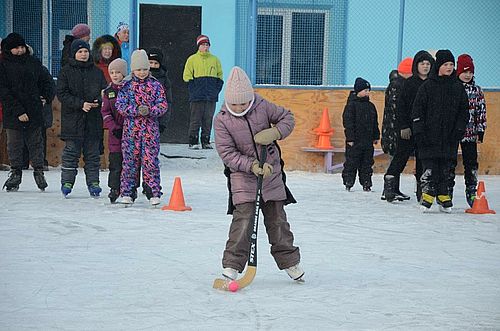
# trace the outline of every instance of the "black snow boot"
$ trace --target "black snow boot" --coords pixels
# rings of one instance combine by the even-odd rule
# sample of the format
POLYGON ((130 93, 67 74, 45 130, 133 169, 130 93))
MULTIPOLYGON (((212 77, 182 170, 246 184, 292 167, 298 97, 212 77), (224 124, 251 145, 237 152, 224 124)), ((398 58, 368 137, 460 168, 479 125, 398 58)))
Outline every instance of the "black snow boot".
POLYGON ((396 176, 395 177, 395 188, 394 186, 395 199, 400 200, 398 201, 410 200, 410 196, 409 196, 405 194, 400 191, 400 175, 396 176))
POLYGON ((114 204, 120 195, 120 191, 117 189, 111 189, 108 195, 108 199, 109 198, 111 203, 114 204))
POLYGON ((189 148, 192 149, 199 149, 199 137, 197 136, 190 136, 189 139, 189 148))
POLYGON ((385 175, 384 178, 384 193, 385 199, 387 202, 391 202, 395 200, 396 196, 395 189, 396 180, 395 176, 391 175, 385 175))
POLYGON ((3 188, 4 188, 9 192, 17 191, 21 182, 22 176, 22 170, 18 168, 12 168, 11 172, 10 170, 9 176, 5 183, 4 182, 3 188))
POLYGON ((468 205, 472 208, 473 206, 474 201, 476 197, 476 194, 477 190, 476 186, 467 186, 465 192, 468 205))
POLYGON ((202 149, 213 149, 213 148, 210 143, 210 137, 202 137, 202 149))
POLYGON ((47 183, 44 175, 43 168, 38 168, 34 170, 33 175, 36 183, 39 189, 43 191, 47 188, 48 184, 47 183))

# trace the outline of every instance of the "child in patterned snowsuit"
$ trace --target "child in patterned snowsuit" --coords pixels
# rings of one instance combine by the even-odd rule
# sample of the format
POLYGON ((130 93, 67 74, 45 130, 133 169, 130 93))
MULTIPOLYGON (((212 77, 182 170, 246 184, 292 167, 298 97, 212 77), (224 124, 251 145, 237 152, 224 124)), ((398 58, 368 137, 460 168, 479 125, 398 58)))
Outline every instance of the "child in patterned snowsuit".
MULTIPOLYGON (((474 65, 473 60, 469 54, 463 54, 458 57, 457 66, 457 76, 459 80, 464 86, 468 97, 469 105, 469 119, 465 129, 465 133, 460 143, 464 168, 464 177, 466 189, 466 199, 468 204, 472 207, 476 194, 478 165, 477 156, 477 144, 483 142, 484 135, 486 127, 486 105, 483 92, 480 86, 476 85, 474 78, 474 65)), ((457 158, 455 156, 453 169, 456 165, 457 158)))
POLYGON ((101 110, 104 127, 108 129, 108 142, 109 156, 108 154, 109 166, 108 185, 110 188, 109 198, 111 203, 115 203, 120 194, 120 179, 122 168, 122 160, 121 141, 124 121, 123 116, 119 114, 116 105, 118 94, 124 83, 123 79, 127 74, 127 64, 125 60, 119 58, 112 61, 108 66, 109 76, 112 81, 103 93, 103 104, 101 110))
POLYGON ((143 181, 151 188, 152 196, 149 202, 153 205, 159 205, 161 194, 159 161, 160 137, 158 117, 166 113, 168 107, 165 92, 160 82, 150 75, 150 67, 147 53, 143 50, 135 50, 131 57, 131 64, 132 78, 124 84, 118 95, 116 106, 119 112, 124 118, 122 141, 122 151, 123 159, 120 190, 122 197, 122 203, 129 204, 133 203, 132 193, 135 189, 137 181, 137 170, 140 163, 143 173, 143 181))

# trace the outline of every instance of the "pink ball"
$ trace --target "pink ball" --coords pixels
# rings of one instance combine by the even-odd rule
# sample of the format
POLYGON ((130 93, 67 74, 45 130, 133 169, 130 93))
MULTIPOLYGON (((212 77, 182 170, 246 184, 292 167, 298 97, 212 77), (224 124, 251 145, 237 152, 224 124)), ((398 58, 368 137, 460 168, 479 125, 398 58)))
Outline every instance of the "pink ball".
POLYGON ((229 282, 228 287, 231 292, 235 292, 239 289, 239 285, 238 282, 233 280, 229 282))

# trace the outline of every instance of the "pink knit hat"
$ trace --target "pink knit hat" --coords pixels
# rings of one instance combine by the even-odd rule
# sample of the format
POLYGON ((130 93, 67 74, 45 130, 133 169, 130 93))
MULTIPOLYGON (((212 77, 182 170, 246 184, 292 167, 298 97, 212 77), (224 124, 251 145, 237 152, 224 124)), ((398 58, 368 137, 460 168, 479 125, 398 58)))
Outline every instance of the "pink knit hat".
POLYGON ((87 24, 81 23, 76 25, 75 25, 71 31, 71 33, 74 37, 79 39, 86 36, 90 36, 90 28, 87 24))
POLYGON ((124 60, 120 58, 117 58, 110 63, 108 67, 108 71, 110 74, 112 70, 116 70, 121 73, 124 77, 127 76, 127 62, 124 60))
POLYGON ((226 103, 231 104, 243 104, 249 102, 253 99, 254 95, 254 91, 250 80, 244 70, 237 66, 234 66, 231 70, 227 79, 224 96, 226 103))

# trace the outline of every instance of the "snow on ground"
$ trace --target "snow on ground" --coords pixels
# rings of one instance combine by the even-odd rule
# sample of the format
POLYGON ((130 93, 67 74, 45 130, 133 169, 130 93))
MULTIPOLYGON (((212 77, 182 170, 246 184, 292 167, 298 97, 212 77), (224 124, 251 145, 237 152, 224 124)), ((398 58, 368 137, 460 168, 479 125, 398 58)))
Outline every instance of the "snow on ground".
MULTIPOLYGON (((13 193, 0 191, 0 330, 356 330, 363 329, 388 330, 500 330, 500 215, 472 215, 464 213, 465 205, 463 177, 458 177, 453 214, 434 213, 422 214, 414 201, 390 204, 380 200, 382 175, 374 175, 374 193, 365 193, 358 184, 353 192, 344 191, 339 173, 332 175, 301 172, 288 172, 289 185, 299 203, 286 208, 297 244, 301 251, 306 284, 296 284, 276 267, 270 255, 262 220, 259 233, 259 263, 256 277, 250 286, 236 293, 222 292, 212 289, 212 282, 221 273, 221 259, 230 220, 225 214, 227 199, 226 184, 220 161, 214 151, 188 151, 186 145, 164 145, 161 151, 168 155, 194 155, 208 157, 203 160, 162 158, 163 205, 168 203, 175 175, 181 177, 186 203, 194 209, 190 212, 171 212, 151 208, 143 196, 130 208, 110 204, 106 196, 107 171, 100 174, 105 194, 99 199, 91 199, 85 187, 83 171, 79 173, 75 189, 68 199, 63 199, 59 191, 60 169, 54 168, 46 173, 49 187, 45 193, 38 192, 30 171, 25 171, 20 191, 13 193)), ((490 207, 500 213, 500 176, 483 176, 490 207)), ((413 177, 406 174, 402 179, 402 191, 413 192, 413 177)), ((9 173, 0 171, 0 183, 4 182, 9 173)))

